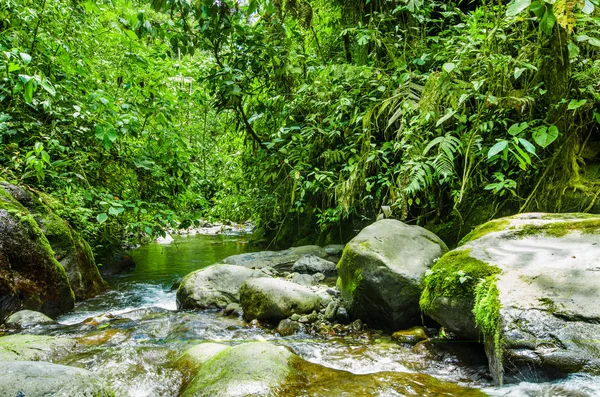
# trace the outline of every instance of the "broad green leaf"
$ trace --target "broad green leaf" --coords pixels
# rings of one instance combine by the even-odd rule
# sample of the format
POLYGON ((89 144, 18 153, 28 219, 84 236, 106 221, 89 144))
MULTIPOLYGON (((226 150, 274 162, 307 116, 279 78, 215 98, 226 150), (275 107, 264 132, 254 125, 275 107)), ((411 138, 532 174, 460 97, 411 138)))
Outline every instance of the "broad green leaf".
POLYGON ((568 105, 568 110, 575 110, 579 108, 584 105, 587 101, 586 99, 581 99, 583 100, 571 100, 568 105))
POLYGON ((508 130, 508 132, 511 136, 515 136, 519 134, 527 128, 530 125, 526 122, 519 123, 521 124, 516 123, 512 125, 511 126, 508 130))
POLYGON ((555 126, 547 127, 543 126, 538 128, 533 132, 532 136, 534 140, 537 144, 543 148, 545 148, 557 139, 558 135, 558 128, 555 126))
POLYGON ((34 81, 35 80, 32 79, 28 80, 24 87, 23 94, 25 101, 29 104, 33 103, 32 102, 34 89, 34 81))
POLYGON ((547 8, 545 13, 540 22, 540 30, 548 36, 552 35, 553 28, 556 22, 556 18, 554 14, 550 8, 547 8))
POLYGON ((456 68, 456 64, 449 62, 450 63, 445 63, 442 67, 442 68, 445 72, 450 73, 456 68))
POLYGON ((531 5, 531 0, 513 0, 508 6, 506 14, 509 17, 513 17, 519 14, 531 5))
POLYGON ((20 55, 20 56, 26 66, 28 64, 31 62, 32 58, 29 54, 21 52, 20 55))
POLYGON ((56 94, 56 90, 55 89, 47 79, 42 79, 41 84, 42 88, 48 92, 51 96, 54 96, 56 94))
POLYGON ((117 216, 118 215, 124 211, 124 208, 122 207, 113 207, 111 206, 108 211, 109 214, 113 216, 117 216))
POLYGON ((536 154, 535 147, 534 145, 525 139, 521 138, 518 138, 518 140, 525 149, 530 153, 534 155, 536 154))
POLYGON ((108 218, 108 215, 105 213, 102 213, 98 214, 97 218, 96 218, 99 224, 101 224, 105 222, 108 218))
POLYGON ((582 11, 584 14, 591 15, 594 11, 595 8, 593 3, 589 0, 585 0, 584 5, 582 9, 582 11))
POLYGON ((532 13, 538 18, 542 18, 544 14, 546 9, 546 4, 542 1, 533 1, 530 7, 529 8, 532 13))
POLYGON ((144 231, 148 234, 152 234, 152 229, 150 227, 146 226, 145 228, 144 226, 144 231))
POLYGON ((498 142, 493 146, 492 146, 488 152, 488 159, 489 159, 494 156, 501 152, 507 147, 509 141, 503 140, 498 142))

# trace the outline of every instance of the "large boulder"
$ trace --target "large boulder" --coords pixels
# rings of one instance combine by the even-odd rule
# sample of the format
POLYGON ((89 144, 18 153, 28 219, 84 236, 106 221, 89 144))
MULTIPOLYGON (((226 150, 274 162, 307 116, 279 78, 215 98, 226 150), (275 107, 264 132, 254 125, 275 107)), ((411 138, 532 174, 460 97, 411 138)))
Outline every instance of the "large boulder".
POLYGON ((3 183, 2 188, 11 195, 32 214, 52 248, 56 259, 66 271, 69 281, 77 300, 83 300, 97 295, 106 289, 107 285, 101 276, 95 262, 94 256, 88 243, 63 219, 57 215, 55 208, 59 207, 55 199, 44 193, 40 192, 32 193, 14 185, 3 183))
POLYGON ((361 319, 370 325, 392 330, 404 329, 421 324, 421 313, 419 307, 419 299, 421 292, 421 279, 437 259, 447 252, 447 248, 443 241, 432 233, 418 226, 410 226, 396 220, 385 219, 376 222, 365 228, 347 244, 338 266, 338 283, 343 301, 353 317, 361 319))
POLYGON ((208 309, 213 308, 224 309, 231 303, 238 303, 240 298, 240 288, 243 283, 250 278, 263 277, 267 275, 259 270, 254 270, 241 266, 225 264, 217 264, 193 272, 188 275, 182 280, 177 292, 177 307, 180 309, 208 309))
POLYGON ((322 302, 321 298, 314 292, 308 288, 286 280, 271 278, 255 278, 247 281, 240 287, 240 302, 244 312, 244 316, 247 320, 251 320, 255 319, 273 321, 277 322, 282 319, 287 318, 296 313, 301 314, 310 313, 315 310, 319 310, 322 302))
POLYGON ((55 258, 54 253, 46 237, 31 213, 4 188, 0 185, 0 320, 14 312, 24 309, 39 311, 52 317, 56 316, 73 308, 76 301, 65 270, 55 258))
POLYGON ((6 319, 5 325, 10 328, 26 328, 35 326, 40 325, 46 325, 55 323, 56 321, 42 313, 34 311, 28 310, 22 310, 13 314, 6 319))
POLYGON ((336 271, 336 265, 335 263, 319 257, 312 255, 305 255, 299 259, 293 264, 292 269, 293 272, 306 273, 314 274, 315 273, 330 274, 334 274, 336 271))
POLYGON ((440 259, 424 281, 425 288, 420 305, 426 313, 448 329, 465 338, 478 338, 485 343, 491 371, 497 382, 502 384, 505 368, 508 381, 513 369, 530 368, 555 376, 572 372, 587 371, 600 373, 600 348, 597 341, 600 336, 600 308, 596 300, 600 295, 600 216, 581 214, 539 214, 535 213, 514 216, 491 221, 477 228, 463 239, 460 246, 440 259))
POLYGON ((312 396, 316 397, 358 395, 367 397, 384 396, 484 396, 481 392, 441 381, 424 374, 391 372, 384 372, 360 375, 326 367, 306 361, 284 347, 264 342, 252 342, 231 347, 212 343, 206 343, 192 347, 177 361, 176 366, 186 375, 187 385, 181 396, 208 397, 233 397, 252 396, 259 397, 312 396))
POLYGON ((0 337, 0 361, 47 361, 57 359, 64 356, 70 352, 76 347, 77 343, 71 339, 59 337, 36 335, 24 335, 19 334, 0 337))
POLYGON ((115 394, 103 384, 105 383, 91 372, 83 369, 43 362, 25 361, 0 362, 0 395, 5 396, 43 397, 47 396, 64 397, 80 396, 85 397, 111 397, 115 394))
POLYGON ((327 254, 324 249, 318 246, 311 245, 307 246, 294 247, 286 250, 278 251, 264 251, 252 253, 239 254, 225 258, 221 263, 237 265, 252 268, 259 269, 267 267, 277 268, 286 267, 290 267, 299 259, 305 255, 311 255, 322 258, 326 258, 327 254))

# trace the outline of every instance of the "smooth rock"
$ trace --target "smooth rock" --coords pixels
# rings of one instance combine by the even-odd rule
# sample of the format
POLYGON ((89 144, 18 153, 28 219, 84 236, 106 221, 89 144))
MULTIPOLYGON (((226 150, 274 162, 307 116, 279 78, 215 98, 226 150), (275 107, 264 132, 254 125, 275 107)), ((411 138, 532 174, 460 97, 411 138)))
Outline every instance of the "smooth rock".
POLYGON ((344 244, 331 244, 323 247, 323 248, 328 255, 333 256, 340 256, 344 250, 345 246, 344 244))
POLYGON ((283 337, 292 335, 297 333, 300 331, 301 327, 300 323, 296 321, 293 321, 289 319, 285 319, 280 321, 276 329, 277 332, 283 337))
POLYGON ((213 308, 224 309, 231 303, 238 303, 240 298, 240 287, 248 279, 268 276, 259 270, 254 270, 240 266, 224 264, 216 264, 196 271, 189 274, 183 279, 177 292, 177 305, 178 309, 208 309, 213 308))
POLYGON ((44 362, 24 361, 0 362, 0 395, 4 396, 43 397, 49 396, 62 397, 86 396, 93 397, 113 397, 114 393, 109 388, 105 386, 105 382, 89 371, 83 369, 44 362))
POLYGON ((327 306, 325 310, 324 317, 327 321, 331 322, 335 320, 337 311, 338 310, 338 306, 337 302, 333 301, 331 301, 327 306))
POLYGON ((290 266, 304 255, 312 255, 323 258, 327 257, 327 253, 320 246, 300 246, 281 251, 265 251, 235 255, 224 259, 221 263, 243 266, 245 267, 259 269, 265 267, 271 267, 276 269, 287 266, 290 266))
POLYGON ((291 276, 291 281, 295 283, 303 286, 310 287, 316 285, 317 283, 313 276, 308 274, 292 273, 291 276))
POLYGON ((425 327, 413 327, 413 328, 406 330, 397 331, 392 334, 392 339, 400 343, 402 343, 414 345, 424 340, 428 339, 425 327))
POLYGON ((165 245, 171 244, 174 240, 174 239, 171 235, 167 233, 164 237, 159 237, 156 239, 156 243, 160 244, 165 245))
POLYGON ((350 322, 350 318, 348 313, 345 307, 339 307, 337 311, 336 312, 336 316, 335 318, 338 323, 343 324, 347 324, 350 322))
POLYGON ((315 273, 332 274, 336 273, 336 264, 332 262, 314 255, 305 255, 299 259, 293 264, 292 269, 293 272, 306 273, 312 274, 315 273))
POLYGON ((46 325, 56 323, 53 319, 49 317, 42 313, 34 311, 28 310, 22 310, 13 314, 6 319, 5 325, 10 328, 23 328, 32 327, 38 325, 46 325))
POLYGON ((371 326, 393 330, 407 328, 421 324, 421 312, 419 306, 419 300, 421 293, 421 280, 431 265, 447 251, 446 245, 434 234, 418 226, 411 226, 392 219, 385 219, 374 223, 364 229, 347 244, 338 266, 338 283, 345 306, 354 318, 360 318, 371 326))
POLYGON ((240 302, 242 306, 246 320, 258 319, 261 320, 278 321, 289 317, 293 314, 302 314, 309 313, 320 308, 321 301, 318 295, 307 288, 286 280, 270 278, 254 278, 246 281, 240 289, 240 302))
POLYGON ((77 346, 76 342, 70 339, 59 337, 36 335, 31 335, 18 334, 0 337, 0 361, 46 361, 60 358, 69 353, 77 346))
POLYGON ((600 373, 600 307, 597 301, 600 296, 600 216, 585 214, 548 214, 530 213, 494 220, 477 228, 463 239, 460 246, 440 259, 425 280, 426 288, 420 303, 426 313, 449 330, 462 337, 485 341, 491 374, 499 384, 505 376, 517 375, 520 368, 530 367, 543 372, 553 372, 553 375, 584 371, 600 373), (501 339, 502 346, 495 345, 501 339))

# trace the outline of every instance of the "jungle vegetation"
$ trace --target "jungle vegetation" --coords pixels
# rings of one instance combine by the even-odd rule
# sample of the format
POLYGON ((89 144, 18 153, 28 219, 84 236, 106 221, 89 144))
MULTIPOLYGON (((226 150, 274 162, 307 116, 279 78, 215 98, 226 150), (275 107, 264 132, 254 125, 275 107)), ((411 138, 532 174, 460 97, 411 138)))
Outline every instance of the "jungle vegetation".
POLYGON ((468 232, 469 218, 485 221, 497 214, 524 211, 600 211, 600 3, 596 0, 476 0, 470 1, 394 0, 4 0, 0 6, 0 171, 3 179, 50 193, 62 203, 61 214, 91 242, 96 253, 105 253, 124 242, 159 235, 168 227, 188 226, 199 219, 255 220, 273 245, 344 240, 360 223, 371 221, 380 214, 435 228, 446 225, 457 239, 468 232))

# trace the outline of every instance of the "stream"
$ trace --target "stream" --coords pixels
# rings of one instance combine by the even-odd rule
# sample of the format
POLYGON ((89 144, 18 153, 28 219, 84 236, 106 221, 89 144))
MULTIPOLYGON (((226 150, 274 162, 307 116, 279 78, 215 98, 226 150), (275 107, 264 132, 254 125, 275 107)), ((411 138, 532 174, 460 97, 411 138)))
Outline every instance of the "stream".
POLYGON ((600 396, 600 378, 582 374, 575 374, 564 380, 536 384, 530 375, 524 375, 522 383, 500 388, 492 388, 486 369, 486 361, 482 351, 458 345, 447 354, 434 360, 424 353, 415 352, 412 347, 397 344, 386 335, 376 332, 369 332, 346 337, 333 335, 327 337, 303 334, 281 337, 272 330, 252 326, 240 319, 225 316, 215 311, 177 312, 173 284, 190 272, 210 265, 228 256, 253 251, 243 235, 196 236, 175 236, 175 241, 168 245, 153 243, 140 247, 131 253, 136 265, 134 272, 108 279, 111 289, 101 296, 79 303, 73 311, 59 318, 58 324, 31 328, 26 332, 77 338, 80 347, 63 359, 59 363, 85 368, 102 376, 119 396, 178 396, 183 376, 169 364, 185 349, 197 343, 210 341, 230 344, 267 340, 290 347, 294 352, 309 361, 359 374, 385 371, 420 372, 465 386, 478 388, 493 396, 600 396))

